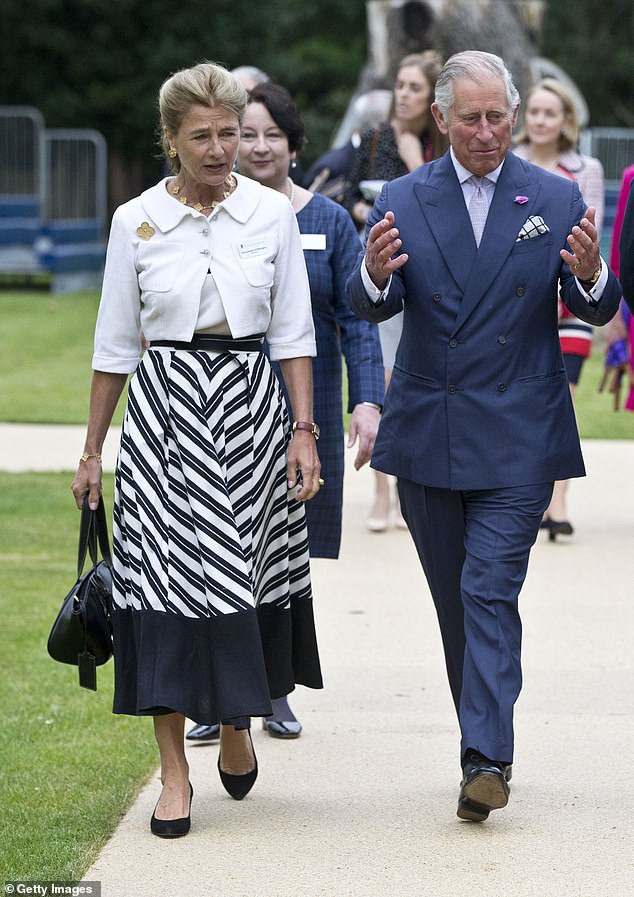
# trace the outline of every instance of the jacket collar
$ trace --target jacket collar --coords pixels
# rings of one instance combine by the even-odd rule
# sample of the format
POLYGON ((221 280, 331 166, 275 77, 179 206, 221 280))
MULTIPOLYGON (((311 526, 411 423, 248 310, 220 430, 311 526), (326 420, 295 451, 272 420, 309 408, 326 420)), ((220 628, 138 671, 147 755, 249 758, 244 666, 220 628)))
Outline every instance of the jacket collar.
MULTIPOLYGON (((169 177, 162 180, 141 194, 141 201, 144 209, 161 231, 165 233, 176 227, 186 216, 207 220, 205 215, 179 202, 167 192, 166 184, 173 179, 169 177)), ((259 204, 263 187, 257 182, 240 174, 234 173, 238 185, 236 189, 222 204, 222 209, 238 222, 245 223, 253 213, 259 204)), ((212 215, 221 214, 218 207, 212 215)))
POLYGON ((534 168, 511 153, 507 153, 496 185, 480 247, 476 249, 473 231, 456 171, 448 152, 437 161, 418 170, 414 190, 435 240, 448 268, 463 294, 459 312, 454 327, 454 332, 463 324, 492 283, 514 246, 517 235, 523 223, 533 211, 540 191, 540 183, 534 176, 534 168))

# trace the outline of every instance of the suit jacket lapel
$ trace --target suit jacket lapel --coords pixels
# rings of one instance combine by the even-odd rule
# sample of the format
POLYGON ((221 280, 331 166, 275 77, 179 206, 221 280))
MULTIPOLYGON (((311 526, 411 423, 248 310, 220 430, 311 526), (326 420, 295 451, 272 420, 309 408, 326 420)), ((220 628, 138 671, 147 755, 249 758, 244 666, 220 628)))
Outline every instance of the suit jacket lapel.
POLYGON ((509 153, 502 168, 491 203, 483 236, 465 286, 463 298, 454 326, 454 334, 459 329, 489 289, 514 246, 520 229, 533 210, 541 188, 530 176, 530 170, 514 154, 509 153), (526 196, 529 200, 524 203, 515 202, 518 196, 526 196))
POLYGON ((414 192, 433 236, 448 268, 461 290, 465 290, 476 255, 476 246, 471 223, 465 204, 462 190, 449 154, 447 153, 437 162, 427 180, 414 184, 414 192))

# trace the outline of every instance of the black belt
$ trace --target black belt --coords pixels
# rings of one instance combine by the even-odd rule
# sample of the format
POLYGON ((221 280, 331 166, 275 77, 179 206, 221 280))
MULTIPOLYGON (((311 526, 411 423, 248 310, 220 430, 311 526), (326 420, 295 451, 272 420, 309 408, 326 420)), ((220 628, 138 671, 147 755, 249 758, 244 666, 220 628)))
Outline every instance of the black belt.
POLYGON ((166 347, 175 349, 196 350, 205 350, 225 352, 263 351, 263 344, 264 334, 257 334, 237 339, 229 337, 201 334, 194 334, 192 341, 158 340, 150 340, 150 347, 166 347))

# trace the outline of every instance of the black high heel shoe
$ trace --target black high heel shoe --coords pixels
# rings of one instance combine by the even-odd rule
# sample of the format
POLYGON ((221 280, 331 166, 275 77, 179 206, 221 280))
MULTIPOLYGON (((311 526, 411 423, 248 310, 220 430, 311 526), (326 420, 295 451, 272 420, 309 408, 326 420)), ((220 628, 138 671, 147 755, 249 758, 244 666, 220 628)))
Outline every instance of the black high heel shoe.
POLYGON ((258 767, 257 760, 253 746, 250 730, 247 730, 251 744, 255 765, 254 769, 242 775, 236 775, 228 773, 222 770, 221 765, 221 755, 219 752, 218 761, 218 769, 221 781, 225 789, 232 798, 236 800, 242 800, 249 792, 253 786, 258 776, 258 767))
POLYGON ((154 811, 151 818, 150 828, 152 833, 158 837, 167 838, 172 838, 181 837, 185 835, 189 832, 191 823, 191 806, 193 795, 193 786, 189 783, 190 789, 189 812, 186 817, 170 820, 157 819, 154 811))
POLYGON ((555 543, 557 535, 571 535, 575 532, 569 521, 556 521, 549 518, 547 527, 550 541, 555 543))

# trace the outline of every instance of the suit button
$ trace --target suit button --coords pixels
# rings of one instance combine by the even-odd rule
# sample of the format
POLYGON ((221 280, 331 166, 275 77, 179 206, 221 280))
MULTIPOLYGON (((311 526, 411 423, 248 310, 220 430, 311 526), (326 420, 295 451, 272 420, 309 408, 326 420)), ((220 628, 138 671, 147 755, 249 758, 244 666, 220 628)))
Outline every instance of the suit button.
POLYGON ((207 249, 205 249, 200 251, 200 254, 207 255, 209 255, 209 250, 207 249))
POLYGON ((456 393, 457 390, 456 387, 457 386, 451 385, 448 388, 448 393, 452 395, 456 393))
POLYGON ((501 335, 497 337, 497 339, 498 343, 502 345, 506 343, 507 341, 506 337, 503 335, 501 335))
POLYGON ((506 389, 506 384, 502 383, 499 383, 497 386, 497 390, 500 392, 504 392, 506 389))
POLYGON ((525 295, 525 288, 520 286, 516 288, 516 296, 521 297, 525 295))
POLYGON ((208 236, 209 234, 209 230, 210 229, 206 228, 200 231, 203 236, 208 236))
POLYGON ((439 302, 441 299, 441 294, 436 292, 437 293, 433 293, 432 298, 434 302, 439 302))
POLYGON ((458 344, 458 343, 457 339, 453 338, 449 341, 449 345, 451 348, 455 348, 458 344))

